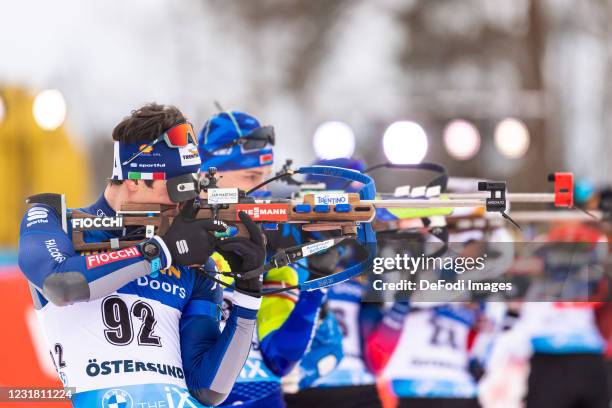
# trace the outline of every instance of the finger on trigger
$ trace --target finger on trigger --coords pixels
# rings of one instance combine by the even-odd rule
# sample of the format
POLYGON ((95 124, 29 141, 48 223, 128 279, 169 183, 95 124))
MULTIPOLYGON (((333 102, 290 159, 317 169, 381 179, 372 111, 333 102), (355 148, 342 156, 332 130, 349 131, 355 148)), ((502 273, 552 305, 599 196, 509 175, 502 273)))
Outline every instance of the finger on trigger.
POLYGON ((180 213, 184 220, 190 220, 188 221, 195 219, 196 213, 197 213, 197 209, 194 205, 195 199, 191 199, 183 203, 183 204, 180 208, 180 213))
POLYGON ((245 226, 249 234, 251 240, 258 245, 262 245, 264 244, 261 231, 257 225, 254 222, 244 211, 239 211, 238 215, 241 221, 245 226))

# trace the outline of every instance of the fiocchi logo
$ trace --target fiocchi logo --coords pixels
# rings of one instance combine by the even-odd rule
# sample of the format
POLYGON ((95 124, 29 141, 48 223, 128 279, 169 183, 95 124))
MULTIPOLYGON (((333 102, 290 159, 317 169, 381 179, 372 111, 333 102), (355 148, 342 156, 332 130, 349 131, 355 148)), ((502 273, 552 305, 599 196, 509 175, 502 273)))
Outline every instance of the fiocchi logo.
POLYGON ((82 230, 93 229, 119 229, 123 228, 123 217, 116 216, 118 217, 97 217, 75 218, 71 220, 73 228, 82 230))

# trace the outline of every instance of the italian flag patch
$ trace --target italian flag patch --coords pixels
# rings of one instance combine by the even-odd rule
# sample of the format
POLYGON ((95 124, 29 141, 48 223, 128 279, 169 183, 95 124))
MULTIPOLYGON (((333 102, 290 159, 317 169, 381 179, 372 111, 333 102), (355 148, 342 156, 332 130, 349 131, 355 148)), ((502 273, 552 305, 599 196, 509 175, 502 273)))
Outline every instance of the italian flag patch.
POLYGON ((165 180, 165 173, 161 172, 148 173, 144 172, 129 172, 128 175, 128 179, 137 180, 165 180))

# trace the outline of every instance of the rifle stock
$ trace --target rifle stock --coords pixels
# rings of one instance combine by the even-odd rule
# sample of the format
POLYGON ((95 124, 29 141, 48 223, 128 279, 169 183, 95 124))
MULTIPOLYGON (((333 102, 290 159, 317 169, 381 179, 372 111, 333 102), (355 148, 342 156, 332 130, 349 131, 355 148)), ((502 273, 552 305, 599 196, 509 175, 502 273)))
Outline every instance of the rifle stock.
MULTIPOLYGON (((361 203, 358 195, 350 193, 348 197, 348 205, 336 205, 316 206, 314 194, 307 194, 299 205, 289 200, 281 200, 266 202, 249 202, 233 204, 208 204, 205 199, 196 203, 195 219, 215 219, 220 220, 237 229, 235 236, 248 237, 248 231, 239 220, 238 213, 243 210, 256 222, 266 224, 276 224, 289 223, 300 224, 304 231, 322 231, 339 230, 344 235, 355 235, 357 231, 357 224, 361 222, 370 222, 374 219, 376 212, 374 205, 361 203)), ((173 219, 178 213, 178 207, 155 204, 125 204, 117 214, 122 228, 134 229, 139 227, 144 228, 134 239, 126 239, 97 242, 85 242, 84 231, 97 228, 86 228, 74 220, 90 218, 95 219, 99 217, 76 210, 71 212, 72 233, 74 246, 77 251, 89 251, 119 249, 135 245, 154 235, 163 235, 171 224, 173 219)))

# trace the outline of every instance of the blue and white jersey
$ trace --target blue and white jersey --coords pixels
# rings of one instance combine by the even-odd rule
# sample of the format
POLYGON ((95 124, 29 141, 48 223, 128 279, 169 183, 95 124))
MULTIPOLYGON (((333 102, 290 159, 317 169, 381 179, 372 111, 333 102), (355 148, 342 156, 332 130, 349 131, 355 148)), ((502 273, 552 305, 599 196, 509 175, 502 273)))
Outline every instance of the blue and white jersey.
POLYGON ((468 340, 470 331, 476 322, 477 311, 459 304, 450 304, 423 308, 417 302, 405 317, 403 329, 396 347, 383 371, 382 377, 389 381, 396 396, 407 398, 472 398, 476 396, 476 384, 468 369, 469 363, 468 340))
POLYGON ((538 302, 529 302, 522 306, 520 318, 516 324, 515 328, 525 333, 530 339, 531 347, 535 353, 557 354, 578 353, 602 354, 605 348, 605 343, 597 327, 593 309, 588 303, 538 302))
POLYGON ((364 289, 361 283, 353 279, 340 284, 332 286, 328 292, 327 303, 328 309, 335 317, 342 334, 342 348, 343 356, 336 368, 326 375, 314 382, 313 387, 329 387, 352 386, 372 384, 375 382, 374 376, 367 369, 363 359, 360 325, 360 315, 361 301, 364 289))
MULTIPOLYGON (((154 277, 149 275, 150 265, 135 247, 107 253, 75 254, 69 237, 61 228, 61 222, 49 207, 35 206, 38 224, 31 224, 30 209, 22 223, 19 265, 30 282, 35 308, 60 378, 64 385, 77 389, 72 400, 75 407, 131 408, 150 407, 204 407, 188 390, 212 389, 220 393, 228 393, 233 383, 232 373, 245 359, 249 344, 240 339, 240 329, 244 328, 250 339, 256 311, 244 308, 236 308, 231 329, 222 337, 219 328, 222 292, 219 286, 192 268, 171 266, 154 277), (52 274, 70 274, 87 279, 91 299, 59 306, 44 298, 52 274), (126 279, 130 280, 113 292, 111 279, 126 279)), ((97 203, 82 211, 99 216, 110 216, 115 214, 102 197, 97 203)), ((85 231, 85 240, 90 241, 111 237, 111 232, 99 231, 89 234, 85 231)))
MULTIPOLYGON (((47 302, 36 289, 35 294, 41 302, 37 312, 61 379, 65 386, 76 387, 75 406, 92 406, 102 400, 109 391, 118 388, 130 395, 135 404, 144 402, 161 404, 161 401, 178 403, 182 395, 186 395, 192 406, 202 406, 188 395, 180 350, 179 322, 194 289, 195 278, 193 270, 172 267, 155 278, 145 276, 131 282, 114 293, 101 299, 60 307, 47 302)), ((214 300, 216 290, 206 281, 206 286, 196 289, 209 293, 211 314, 216 312, 214 300)))

